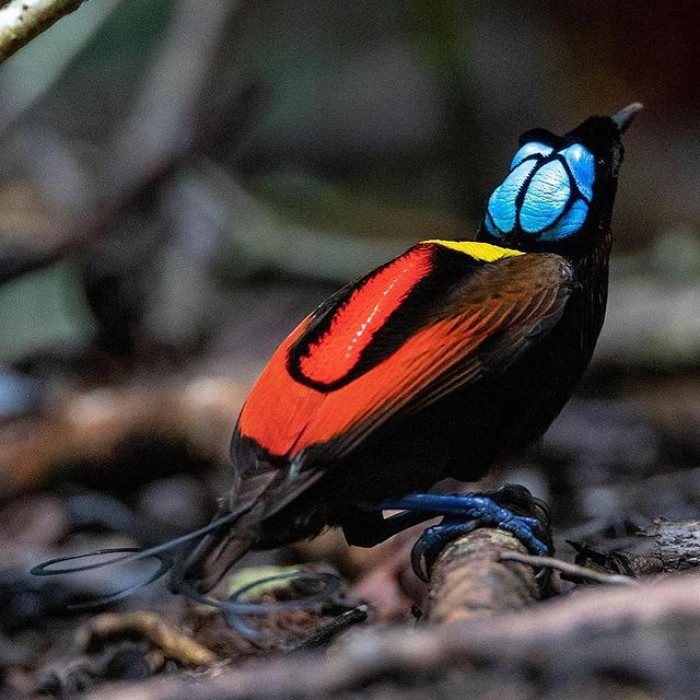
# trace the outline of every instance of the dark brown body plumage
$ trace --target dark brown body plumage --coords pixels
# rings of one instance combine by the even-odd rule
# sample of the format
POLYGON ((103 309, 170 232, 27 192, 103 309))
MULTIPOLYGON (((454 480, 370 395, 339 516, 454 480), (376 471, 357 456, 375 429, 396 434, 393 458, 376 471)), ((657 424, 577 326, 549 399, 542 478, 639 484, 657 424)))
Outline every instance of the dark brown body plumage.
MULTIPOLYGON (((499 456, 521 449, 542 435, 563 407, 590 360, 604 319, 607 294, 611 215, 622 152, 620 134, 630 119, 630 107, 620 120, 595 116, 562 138, 539 130, 525 135, 522 140, 548 144, 542 162, 552 162, 570 143, 582 143, 595 160, 595 179, 584 225, 566 240, 539 239, 516 226, 511 233, 496 235, 493 223, 481 226, 476 244, 429 241, 404 254, 428 266, 430 272, 419 272, 370 342, 356 368, 332 386, 305 385, 298 361, 319 354, 326 334, 345 321, 338 314, 382 272, 382 267, 340 292, 301 325, 278 350, 252 392, 232 439, 235 486, 221 513, 234 512, 237 519, 207 536, 186 563, 186 578, 201 590, 211 589, 230 566, 250 548, 271 548, 318 534, 325 526, 342 526, 353 544, 369 543, 377 516, 376 505, 385 499, 427 490, 446 477, 469 481, 479 479, 499 456), (344 396, 364 410, 355 391, 370 368, 386 386, 397 384, 399 393, 354 423, 343 422, 331 411, 345 412, 344 396), (416 338, 445 320, 445 348, 438 343, 431 349, 437 369, 449 354, 462 353, 458 363, 434 372, 416 338), (317 440, 302 440, 321 417, 325 429, 337 422, 339 431, 317 440), (420 372, 395 359, 413 343, 422 363, 420 372), (465 324, 463 348, 454 349, 451 320, 465 324), (282 435, 291 435, 288 449, 277 453, 266 444, 285 444, 282 435), (289 425, 298 425, 299 447, 289 425), (337 403, 324 403, 324 396, 333 394, 337 403), (417 372, 407 384, 405 373, 417 372), (286 404, 294 414, 287 422, 286 404)), ((582 191, 572 185, 570 204, 582 191)), ((401 257, 391 264, 403 275, 401 257)))
POLYGON ((347 458, 339 461, 316 483, 291 504, 264 523, 257 542, 258 548, 271 548, 316 535, 327 525, 343 526, 356 520, 359 528, 366 513, 357 505, 375 503, 389 497, 428 490, 435 483, 446 478, 468 481, 477 481, 499 457, 518 451, 542 436, 566 403, 589 362, 604 320, 607 295, 608 265, 611 237, 605 235, 593 252, 573 265, 571 292, 561 319, 553 330, 503 373, 453 393, 418 413, 401 416, 387 424, 347 458))

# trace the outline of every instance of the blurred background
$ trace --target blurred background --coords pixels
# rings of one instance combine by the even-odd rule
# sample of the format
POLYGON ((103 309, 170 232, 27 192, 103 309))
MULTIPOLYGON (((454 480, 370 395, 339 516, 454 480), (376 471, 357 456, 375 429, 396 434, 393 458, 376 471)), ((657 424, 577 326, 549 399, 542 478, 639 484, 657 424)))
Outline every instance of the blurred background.
POLYGON ((0 67, 0 540, 8 552, 0 582, 5 631, 23 628, 55 607, 25 575, 27 564, 116 533, 145 545, 206 521, 228 481, 228 440, 246 391, 279 341, 330 292, 424 237, 472 237, 490 191, 501 181, 520 133, 537 125, 563 133, 593 114, 610 114, 636 100, 646 108, 625 137, 626 150, 614 220, 615 243, 609 316, 592 368, 575 400, 532 454, 496 472, 493 480, 521 481, 550 501, 559 531, 593 522, 696 514, 700 499, 700 58, 696 42, 700 10, 695 2, 536 2, 273 0, 103 0, 85 4, 0 67))

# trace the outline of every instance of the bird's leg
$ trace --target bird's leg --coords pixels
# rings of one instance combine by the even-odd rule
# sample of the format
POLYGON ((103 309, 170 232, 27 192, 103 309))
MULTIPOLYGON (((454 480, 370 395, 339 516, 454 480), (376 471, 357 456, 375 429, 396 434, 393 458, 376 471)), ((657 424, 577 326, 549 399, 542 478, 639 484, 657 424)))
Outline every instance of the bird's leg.
POLYGON ((381 510, 357 510, 356 516, 345 520, 342 527, 346 540, 349 545, 368 548, 375 546, 410 527, 435 517, 436 515, 417 510, 402 512, 384 519, 381 510))
MULTIPOLYGON (((506 486, 496 491, 479 494, 431 494, 417 493, 381 502, 378 507, 383 510, 394 509, 407 511, 396 517, 420 514, 426 519, 441 515, 445 516, 441 523, 427 529, 415 545, 412 560, 415 572, 423 579, 431 563, 450 541, 479 527, 496 527, 512 533, 534 554, 545 555, 549 553, 549 547, 537 536, 542 527, 538 518, 515 514, 509 506, 522 507, 543 506, 522 486, 506 486)), ((421 520, 414 520, 412 524, 421 520)))

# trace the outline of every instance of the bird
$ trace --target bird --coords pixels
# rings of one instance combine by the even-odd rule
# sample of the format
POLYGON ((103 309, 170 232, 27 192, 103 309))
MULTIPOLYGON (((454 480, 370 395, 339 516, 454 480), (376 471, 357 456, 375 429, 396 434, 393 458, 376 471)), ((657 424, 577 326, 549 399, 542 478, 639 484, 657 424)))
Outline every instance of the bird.
POLYGON ((198 591, 209 592, 248 550, 273 548, 317 535, 327 527, 342 527, 349 544, 371 546, 396 530, 381 515, 386 508, 405 509, 409 525, 438 513, 506 525, 539 555, 548 549, 538 539, 531 519, 511 515, 485 495, 443 496, 428 493, 436 483, 448 477, 462 481, 477 481, 500 456, 522 449, 542 435, 566 403, 589 362, 604 320, 607 297, 612 212, 624 149, 620 137, 642 107, 635 102, 612 116, 593 116, 561 137, 541 128, 523 133, 505 179, 491 194, 475 240, 428 239, 341 289, 300 322, 274 353, 247 397, 232 437, 233 486, 219 513, 222 524, 206 535, 184 564, 184 579, 198 591))
MULTIPOLYGON (((542 436, 567 402, 590 360, 605 317, 613 208, 624 150, 621 137, 643 106, 635 102, 611 116, 593 116, 561 136, 540 127, 523 133, 504 180, 493 190, 474 239, 427 239, 339 290, 299 323, 273 354, 248 395, 235 426, 231 444, 232 486, 212 522, 198 530, 140 552, 117 551, 116 560, 60 569, 54 565, 91 554, 47 561, 32 570, 39 575, 84 571, 127 560, 141 559, 191 545, 172 565, 166 558, 149 582, 172 568, 170 589, 212 603, 207 595, 249 550, 274 548, 316 536, 328 527, 341 527, 349 544, 371 547, 408 526, 442 514, 444 521, 425 532, 424 552, 457 533, 482 525, 496 525, 514 533, 535 555, 548 553, 536 519, 516 514, 493 494, 438 494, 430 490, 446 477, 469 483, 481 479, 500 456, 518 452, 542 436), (402 511, 385 519, 386 509, 402 511)), ((271 607, 229 602, 229 612, 250 613, 271 607)), ((120 592, 99 600, 99 604, 123 597, 120 592)))

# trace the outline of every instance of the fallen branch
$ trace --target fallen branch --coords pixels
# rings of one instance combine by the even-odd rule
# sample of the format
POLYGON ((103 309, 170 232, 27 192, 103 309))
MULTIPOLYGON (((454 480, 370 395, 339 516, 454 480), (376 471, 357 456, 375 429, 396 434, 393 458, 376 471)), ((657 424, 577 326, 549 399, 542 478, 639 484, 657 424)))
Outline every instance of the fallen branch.
POLYGON ((635 535, 612 539, 602 538, 581 543, 570 542, 577 551, 577 563, 637 578, 699 569, 700 565, 700 520, 671 521, 659 518, 649 527, 635 535))
POLYGON ((0 64, 37 36, 45 31, 64 16, 72 12, 83 4, 84 0, 12 0, 0 10, 0 64))
POLYGON ((540 596, 540 589, 532 567, 524 564, 505 561, 501 556, 505 552, 526 553, 526 549, 520 541, 510 533, 495 528, 480 528, 450 543, 442 552, 431 571, 431 586, 426 609, 426 619, 432 623, 449 624, 459 620, 493 616, 520 609, 535 602, 540 596))

